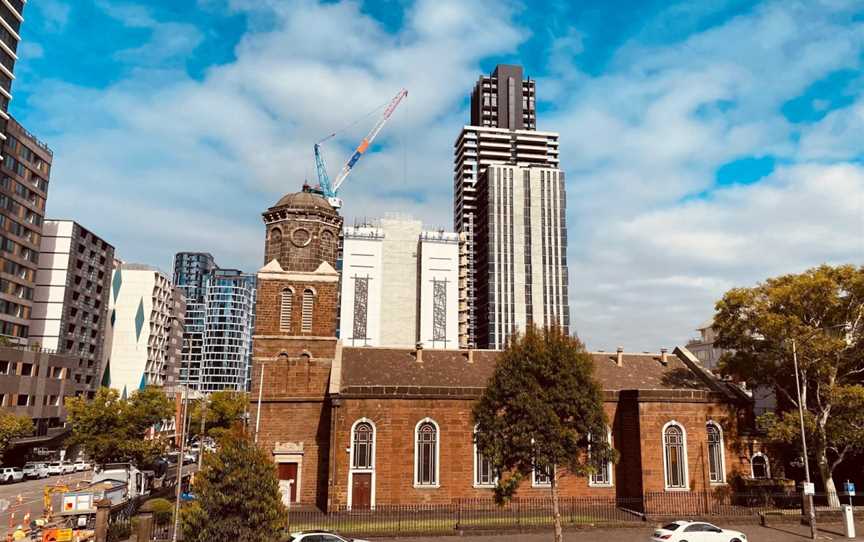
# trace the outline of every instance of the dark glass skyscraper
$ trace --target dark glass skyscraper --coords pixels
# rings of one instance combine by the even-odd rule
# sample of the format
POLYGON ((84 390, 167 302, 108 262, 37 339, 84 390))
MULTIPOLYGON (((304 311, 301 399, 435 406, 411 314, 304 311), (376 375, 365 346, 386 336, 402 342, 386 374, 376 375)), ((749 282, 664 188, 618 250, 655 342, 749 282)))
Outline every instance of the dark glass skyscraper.
POLYGON ((220 269, 210 253, 184 252, 175 256, 174 280, 176 286, 183 291, 186 297, 186 315, 179 382, 206 393, 222 390, 244 391, 248 389, 256 288, 256 277, 234 269, 220 269))
POLYGON ((174 274, 174 285, 183 292, 186 300, 186 312, 184 327, 179 382, 197 389, 201 379, 201 367, 204 349, 205 301, 206 291, 205 282, 212 271, 218 268, 213 256, 209 253, 195 252, 182 252, 175 255, 174 274))

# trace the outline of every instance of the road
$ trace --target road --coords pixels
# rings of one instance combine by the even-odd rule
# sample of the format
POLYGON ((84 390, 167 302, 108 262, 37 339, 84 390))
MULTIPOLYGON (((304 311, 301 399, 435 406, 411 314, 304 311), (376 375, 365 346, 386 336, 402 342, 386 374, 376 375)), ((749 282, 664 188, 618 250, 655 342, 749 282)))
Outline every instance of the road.
MULTIPOLYGON (((0 485, 0 499, 8 500, 12 505, 0 514, 0 533, 5 534, 11 525, 13 529, 21 520, 26 513, 31 513, 31 520, 42 516, 43 510, 43 499, 45 486, 59 483, 72 487, 76 482, 90 479, 93 471, 86 471, 72 474, 51 477, 39 480, 27 480, 8 484, 0 485), (19 494, 22 502, 18 503, 19 494)), ((60 497, 59 493, 53 496, 53 506, 55 511, 60 510, 60 497)))
MULTIPOLYGON (((741 531, 746 534, 749 540, 757 542, 804 542, 810 539, 810 528, 793 523, 779 523, 763 527, 753 524, 736 526, 723 524, 723 528, 741 531)), ((640 528, 565 530, 564 537, 565 542, 629 542, 640 541, 649 542, 654 529, 653 526, 640 528)), ((381 539, 381 541, 396 542, 446 542, 450 540, 461 542, 550 542, 553 538, 553 533, 549 531, 540 533, 507 534, 488 536, 436 537, 417 537, 390 539, 381 539)), ((844 535, 842 526, 838 523, 824 524, 820 530, 818 541, 837 540, 848 540, 844 535)), ((857 523, 857 540, 864 540, 864 523, 857 523)))

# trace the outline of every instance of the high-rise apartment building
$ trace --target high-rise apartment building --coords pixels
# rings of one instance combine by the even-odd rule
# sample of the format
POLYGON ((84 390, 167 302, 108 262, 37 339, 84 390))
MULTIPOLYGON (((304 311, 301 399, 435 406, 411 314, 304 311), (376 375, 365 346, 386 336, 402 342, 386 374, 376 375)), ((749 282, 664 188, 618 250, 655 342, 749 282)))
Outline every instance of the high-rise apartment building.
POLYGON ((171 358, 179 353, 179 348, 172 347, 171 338, 175 319, 182 317, 173 312, 183 304, 175 304, 174 296, 181 294, 172 286, 169 276, 149 265, 122 263, 113 271, 111 307, 113 323, 113 333, 111 344, 110 365, 106 368, 108 385, 125 395, 148 386, 165 386, 173 366, 179 366, 179 361, 171 358))
POLYGON ((245 391, 249 390, 256 297, 256 275, 247 274, 235 269, 218 269, 211 272, 206 281, 205 316, 202 369, 199 390, 204 393, 209 393, 222 390, 245 391))
POLYGON ((481 277, 476 288, 477 343, 479 348, 504 349, 508 336, 531 325, 542 327, 560 326, 569 331, 569 315, 566 220, 566 194, 563 172, 555 168, 497 165, 489 165, 483 172, 478 187, 478 226, 475 238, 476 276, 481 277))
POLYGON ((481 76, 474 88, 471 101, 471 126, 506 128, 510 130, 532 130, 536 128, 535 81, 523 78, 523 67, 515 65, 498 65, 490 76, 481 76))
POLYGON ((3 158, 0 164, 0 335, 16 343, 26 343, 30 333, 30 322, 38 266, 40 241, 48 188, 48 182, 53 154, 51 150, 11 118, 6 125, 7 134, 3 147, 3 158))
POLYGON ((174 280, 176 287, 182 289, 186 297, 186 315, 182 359, 179 381, 192 389, 207 393, 223 390, 244 391, 248 389, 256 290, 255 276, 232 269, 220 269, 211 254, 198 252, 182 252, 175 256, 174 280))
POLYGON ((180 372, 179 381, 196 390, 201 379, 201 372, 204 350, 206 280, 210 273, 218 267, 213 256, 209 253, 197 252, 182 252, 175 255, 174 270, 174 285, 183 291, 186 301, 186 315, 184 326, 180 372))
POLYGON ((563 175, 559 168, 559 137, 556 132, 536 131, 535 82, 523 77, 521 66, 498 65, 490 77, 481 76, 472 94, 471 125, 464 126, 454 145, 454 225, 463 242, 461 253, 459 342, 462 347, 501 348, 507 336, 531 323, 568 326, 566 250, 566 223, 562 214, 566 208, 563 175), (506 182, 498 183, 497 172, 490 185, 482 186, 487 168, 495 165, 506 165, 506 182), (499 300, 496 288, 509 285, 512 280, 513 294, 499 300), (512 261, 502 259, 500 243, 506 243, 511 249, 512 261), (538 266, 558 261, 555 273, 547 274, 538 266), (533 292, 546 293, 541 313, 533 292), (514 266, 517 252, 524 266, 517 277, 514 266), (537 221, 529 227, 513 222, 518 219, 537 221), (538 261, 527 254, 541 246, 538 261), (518 191, 524 201, 516 205, 514 190, 518 191), (514 228, 521 228, 522 236, 517 240, 514 228), (499 274, 513 270, 512 277, 499 274), (518 281, 533 280, 530 286, 518 281), (552 228, 553 215, 557 227, 552 228))
POLYGON ((38 343, 44 348, 75 356, 80 360, 81 373, 92 393, 98 387, 101 379, 101 368, 114 256, 114 247, 76 222, 68 220, 46 220, 43 225, 35 294, 30 330, 30 344, 38 343))
POLYGON ((425 348, 450 349, 458 348, 458 298, 459 242, 458 235, 450 232, 423 230, 421 222, 408 217, 390 216, 374 223, 345 228, 343 234, 342 278, 340 302, 339 335, 346 346, 412 347, 421 342, 425 348))
POLYGON ((8 112, 9 103, 12 98, 12 82, 14 78, 14 66, 17 59, 17 49, 20 38, 19 34, 23 19, 22 15, 26 0, 5 0, 0 3, 0 140, 6 140, 7 123, 10 119, 8 112))

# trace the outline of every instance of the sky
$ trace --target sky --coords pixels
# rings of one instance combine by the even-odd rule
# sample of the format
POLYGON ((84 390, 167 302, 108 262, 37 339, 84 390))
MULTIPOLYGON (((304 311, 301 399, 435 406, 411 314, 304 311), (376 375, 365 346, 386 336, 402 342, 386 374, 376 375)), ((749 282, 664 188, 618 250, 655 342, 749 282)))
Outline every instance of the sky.
POLYGON ((341 190, 347 223, 393 211, 413 214, 430 227, 452 228, 452 146, 462 126, 469 122, 468 101, 474 82, 498 63, 519 63, 537 83, 538 129, 560 132, 562 166, 567 176, 571 325, 591 349, 651 351, 686 343, 725 291, 821 264, 864 263, 864 0, 812 0, 683 2, 643 0, 550 1, 426 0, 317 1, 313 0, 40 0, 27 3, 10 112, 55 151, 47 207, 49 218, 73 218, 113 244, 123 260, 153 264, 169 272, 176 251, 209 251, 221 266, 254 271, 263 265, 263 210, 314 176, 312 144, 335 130, 339 134, 322 148, 332 176, 376 118, 372 113, 404 87, 410 93, 341 190))

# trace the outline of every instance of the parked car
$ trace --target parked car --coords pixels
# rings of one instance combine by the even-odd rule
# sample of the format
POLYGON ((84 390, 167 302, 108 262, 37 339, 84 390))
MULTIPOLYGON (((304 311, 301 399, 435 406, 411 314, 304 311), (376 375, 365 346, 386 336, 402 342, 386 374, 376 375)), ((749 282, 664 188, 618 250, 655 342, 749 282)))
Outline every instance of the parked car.
POLYGON ((39 479, 49 477, 48 467, 46 463, 36 462, 29 462, 24 465, 23 471, 25 478, 39 479))
POLYGON ((24 476, 22 469, 18 468, 7 467, 3 467, 0 471, 0 482, 5 483, 11 483, 23 480, 24 476))
POLYGON ((75 472, 80 472, 90 470, 91 467, 89 463, 82 461, 75 461, 74 466, 75 472))
POLYGON ((57 462, 52 462, 48 464, 48 470, 50 475, 59 475, 64 474, 63 463, 56 461, 57 462))
POLYGON ((62 467, 62 473, 65 474, 70 474, 75 472, 76 470, 75 464, 71 462, 67 462, 65 461, 61 463, 62 467))
POLYGON ((365 540, 350 538, 331 531, 319 530, 311 530, 292 533, 288 539, 288 542, 369 542, 365 540))
POLYGON ((746 534, 736 531, 723 529, 709 523, 685 521, 681 520, 670 523, 658 529, 653 533, 652 540, 654 542, 747 542, 746 534))

